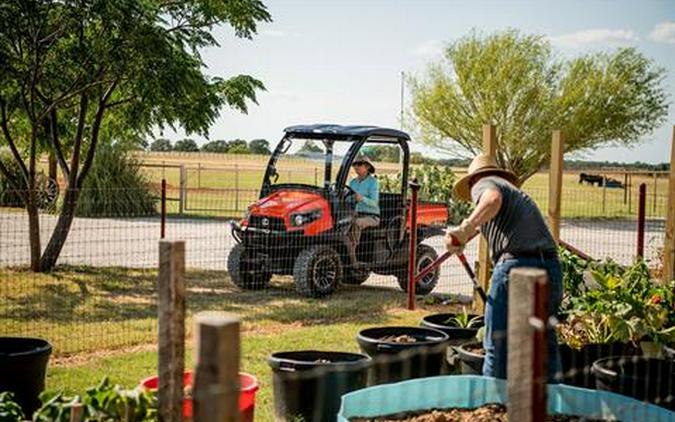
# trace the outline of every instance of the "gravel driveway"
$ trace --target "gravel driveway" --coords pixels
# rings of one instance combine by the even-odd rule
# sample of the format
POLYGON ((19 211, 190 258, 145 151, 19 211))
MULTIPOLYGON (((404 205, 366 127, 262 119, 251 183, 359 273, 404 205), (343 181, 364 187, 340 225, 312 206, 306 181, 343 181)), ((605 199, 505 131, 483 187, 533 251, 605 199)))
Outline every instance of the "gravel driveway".
MULTIPOLYGON (((62 264, 101 266, 152 267, 157 265, 160 218, 128 219, 106 219, 76 218, 59 261, 62 264)), ((624 264, 630 263, 635 255, 636 233, 636 222, 627 220, 567 220, 562 223, 562 238, 596 258, 611 257, 624 264)), ((168 219, 167 224, 167 238, 185 240, 187 245, 187 266, 192 268, 224 270, 228 252, 236 241, 231 237, 229 222, 204 219, 168 219)), ((0 213, 0 266, 27 265, 29 261, 27 218, 23 213, 6 213, 0 213)), ((436 292, 466 294, 471 294, 471 283, 455 259, 451 259, 442 269, 441 281, 436 292)), ((664 222, 657 220, 648 221, 645 237, 647 258, 652 259, 662 244, 664 235, 664 222)), ((56 222, 56 216, 44 215, 40 218, 43 248, 56 222)), ((367 284, 397 287, 396 281, 392 277, 372 276, 367 284)), ((475 242, 467 251, 467 257, 472 261, 476 258, 475 242)), ((428 240, 437 250, 441 250, 441 237, 428 240)))

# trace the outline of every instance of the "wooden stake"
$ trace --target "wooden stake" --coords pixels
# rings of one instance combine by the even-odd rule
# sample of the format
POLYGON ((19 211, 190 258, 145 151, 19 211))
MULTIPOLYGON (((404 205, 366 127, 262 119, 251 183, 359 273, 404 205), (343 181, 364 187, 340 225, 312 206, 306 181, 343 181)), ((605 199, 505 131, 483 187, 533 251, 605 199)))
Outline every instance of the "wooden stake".
POLYGON ((159 260, 160 264, 158 282, 159 308, 159 347, 158 379, 159 420, 165 422, 180 422, 182 417, 183 382, 184 364, 185 330, 185 243, 181 241, 159 241, 159 260))
POLYGON ((552 140, 550 165, 549 184, 548 211, 549 228, 556 242, 560 239, 561 196, 562 187, 563 169, 564 141, 563 134, 559 129, 553 132, 552 140))
MULTIPOLYGON (((491 265, 489 253, 489 247, 487 241, 481 236, 479 240, 478 253, 478 282, 485 292, 489 292, 490 279, 491 273, 491 265)), ((496 129, 495 125, 487 124, 483 126, 483 153, 489 155, 496 156, 497 143, 496 136, 496 129)), ((474 291, 474 307, 477 313, 484 314, 484 303, 474 291)))
POLYGON ((664 269, 663 275, 664 281, 675 280, 675 124, 673 128, 671 151, 670 172, 668 186, 667 216, 663 255, 664 269))
POLYGON ((546 324, 548 317, 547 312, 548 282, 545 270, 530 268, 516 268, 511 271, 509 281, 508 334, 508 356, 507 377, 509 402, 508 413, 509 420, 523 422, 539 422, 545 419, 546 411, 547 359, 546 324))
POLYGON ((194 415, 194 422, 239 422, 238 400, 239 396, 240 321, 238 317, 222 314, 202 313, 195 316, 195 354, 196 358, 193 385, 194 415))

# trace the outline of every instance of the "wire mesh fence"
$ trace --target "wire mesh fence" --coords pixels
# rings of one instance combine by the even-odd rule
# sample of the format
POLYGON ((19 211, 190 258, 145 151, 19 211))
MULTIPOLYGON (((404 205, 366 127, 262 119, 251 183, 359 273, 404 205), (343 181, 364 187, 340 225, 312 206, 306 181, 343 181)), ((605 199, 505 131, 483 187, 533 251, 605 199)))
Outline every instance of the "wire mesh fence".
MULTIPOLYGON (((326 343, 338 345, 354 337, 363 325, 386 324, 389 311, 405 308, 407 279, 406 264, 405 204, 386 211, 377 227, 364 229, 356 253, 358 261, 386 263, 377 267, 353 268, 348 263, 350 250, 337 247, 334 256, 326 251, 327 240, 317 234, 293 229, 290 220, 277 221, 272 208, 262 215, 250 251, 265 259, 251 260, 240 268, 249 281, 236 283, 232 276, 233 252, 244 243, 237 231, 242 218, 261 193, 255 184, 223 188, 205 187, 208 169, 199 176, 187 171, 187 182, 180 183, 180 169, 175 183, 168 182, 165 222, 160 212, 159 192, 155 192, 153 209, 123 212, 128 200, 124 192, 98 192, 89 196, 98 206, 85 217, 75 216, 54 271, 44 274, 28 272, 31 259, 28 216, 19 208, 0 208, 0 335, 45 337, 54 344, 56 358, 156 343, 158 241, 164 223, 166 238, 186 240, 188 320, 196 311, 221 310, 243 315, 245 336, 293 325, 320 326, 329 322, 361 322, 347 327, 341 338, 326 343), (305 298, 323 283, 335 288, 324 299, 305 298), (308 268, 319 273, 313 276, 317 286, 307 288, 308 268)), ((625 266, 635 261, 637 246, 637 189, 627 192, 591 187, 563 189, 561 238, 599 260, 610 258, 625 266)), ((605 389, 637 397, 661 404, 672 399, 673 370, 665 360, 647 360, 640 345, 610 344, 596 348, 562 347, 562 375, 567 384, 596 388, 596 374, 607 374, 605 389), (636 377, 619 380, 608 376, 619 368, 635 368, 636 377), (600 357, 632 356, 605 363, 604 369, 594 364, 600 357)), ((474 370, 477 375, 482 370, 480 343, 462 347, 441 341, 439 346, 419 353, 408 350, 401 356, 386 352, 367 368, 366 386, 375 375, 388 380, 398 371, 396 380, 474 370), (415 372, 428 367, 432 372, 415 372)), ((456 401, 442 399, 451 391, 478 407, 485 396, 506 401, 506 384, 469 381, 441 381, 379 390, 381 414, 424 411, 421 404, 430 402, 429 409, 463 407, 456 401), (414 399, 416 408, 400 407, 414 399), (439 396, 436 402, 425 401, 427 396, 439 396)), ((415 326, 426 313, 444 314, 440 325, 465 325, 446 329, 457 336, 457 327, 468 330, 468 340, 476 335, 479 322, 461 314, 456 306, 451 316, 441 303, 470 305, 474 287, 458 261, 451 259, 430 280, 434 288, 417 298, 424 311, 413 316, 415 326)), ((614 415, 633 414, 647 420, 655 415, 653 408, 612 397, 585 396, 551 389, 548 396, 566 409, 595 408, 598 400, 605 400, 614 415)), ((657 267, 664 234, 663 195, 650 196, 648 191, 645 256, 651 267, 657 267)), ((370 333, 381 349, 408 349, 405 342, 420 343, 411 333, 370 333)), ((424 237, 419 270, 444 251, 443 237, 431 230, 424 237)), ((38 221, 43 250, 59 223, 56 210, 42 210, 38 221)), ((316 378, 312 388, 328 392, 325 375, 336 369, 323 367, 298 377, 316 378)), ((525 188, 542 210, 547 210, 547 190, 525 188)), ((470 263, 478 260, 475 241, 465 250, 470 263)), ((313 363, 334 363, 330 357, 312 355, 313 363)), ((311 405, 313 410, 326 408, 324 395, 311 405)), ((352 404, 374 400, 368 394, 354 397, 352 404)), ((500 408, 486 410, 489 420, 497 420, 500 408)), ((345 350, 364 353, 364 347, 355 342, 345 350)), ((322 333, 312 348, 321 348, 322 333)), ((607 408, 593 414, 608 417, 607 408)), ((313 170, 306 170, 308 180, 313 178, 313 170)), ((285 345, 290 349, 309 344, 285 345)), ((594 330, 607 329, 598 323, 594 330)), ((251 257, 240 256, 241 263, 251 257)), ((376 415, 352 414, 372 418, 376 415)), ((593 332, 600 339, 603 333, 593 332)))

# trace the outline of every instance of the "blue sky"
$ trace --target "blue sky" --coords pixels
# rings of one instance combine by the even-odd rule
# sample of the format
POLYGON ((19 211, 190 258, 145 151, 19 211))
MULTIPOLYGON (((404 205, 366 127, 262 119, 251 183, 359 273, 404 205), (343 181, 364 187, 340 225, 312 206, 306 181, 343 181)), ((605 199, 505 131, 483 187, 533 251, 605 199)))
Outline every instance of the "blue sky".
MULTIPOLYGON (((224 76, 240 73, 248 73, 262 80, 268 89, 259 95, 259 106, 252 106, 247 116, 226 109, 211 129, 211 139, 265 138, 276 144, 285 126, 302 123, 323 122, 343 124, 368 124, 398 127, 400 106, 400 71, 421 74, 429 62, 439 58, 443 43, 458 39, 473 29, 485 32, 512 28, 549 37, 557 51, 564 56, 573 56, 596 50, 611 50, 619 46, 634 46, 667 70, 666 88, 671 102, 668 122, 632 149, 607 148, 584 154, 576 158, 657 162, 668 161, 672 128, 675 123, 675 25, 675 1, 532 1, 328 0, 264 0, 275 21, 259 27, 259 34, 252 40, 236 40, 228 28, 220 28, 215 31, 222 46, 204 51, 209 74, 224 76)), ((182 134, 165 134, 178 139, 182 134)), ((433 156, 433 151, 417 148, 433 156)))

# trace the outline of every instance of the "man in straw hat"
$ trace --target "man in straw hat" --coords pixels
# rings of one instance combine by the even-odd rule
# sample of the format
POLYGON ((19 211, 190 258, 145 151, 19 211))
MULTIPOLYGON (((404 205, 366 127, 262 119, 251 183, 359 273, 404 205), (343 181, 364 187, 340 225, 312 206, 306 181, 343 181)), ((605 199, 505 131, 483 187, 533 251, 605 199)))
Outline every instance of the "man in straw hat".
POLYGON ((359 156, 354 160, 352 164, 357 176, 349 182, 349 186, 355 193, 357 215, 351 227, 349 235, 351 244, 350 253, 353 263, 358 264, 356 249, 359 243, 362 230, 369 227, 377 227, 380 222, 379 191, 379 185, 377 180, 373 175, 376 169, 370 159, 366 156, 359 156))
MULTIPOLYGON (((475 209, 459 226, 449 228, 446 235, 446 247, 450 253, 462 252, 466 243, 476 235, 478 228, 487 241, 494 266, 485 312, 486 330, 484 340, 485 358, 482 375, 506 379, 507 365, 508 280, 510 270, 517 267, 533 267, 545 269, 548 274, 550 291, 549 306, 551 316, 556 314, 562 298, 562 274, 557 252, 557 246, 538 207, 530 197, 518 188, 518 177, 513 173, 498 166, 494 156, 478 155, 470 164, 467 174, 454 184, 453 193, 457 198, 473 202, 475 209)), ((554 382, 560 370, 560 357, 555 332, 549 327, 549 380, 554 382)))

